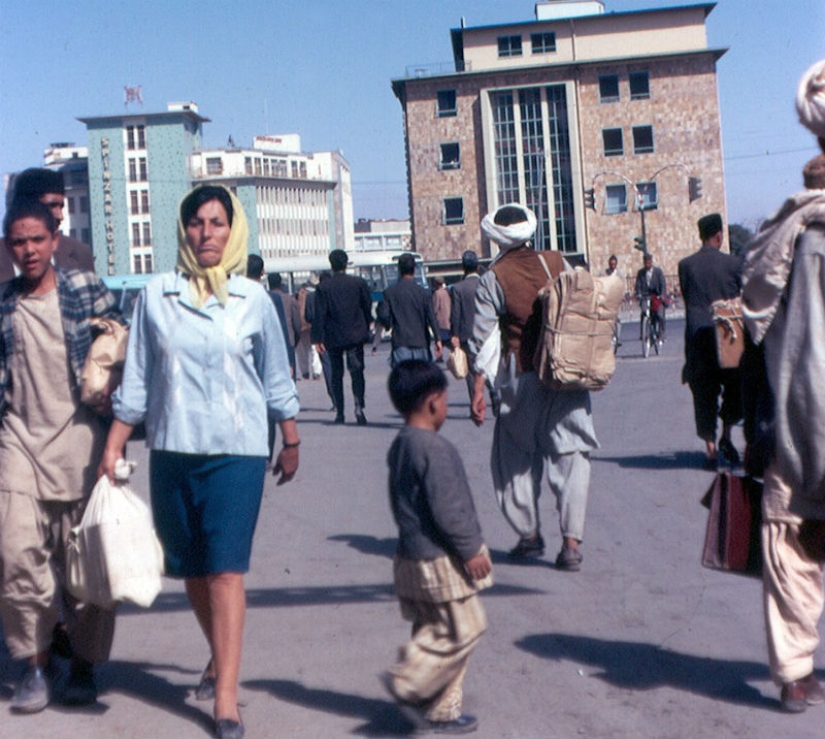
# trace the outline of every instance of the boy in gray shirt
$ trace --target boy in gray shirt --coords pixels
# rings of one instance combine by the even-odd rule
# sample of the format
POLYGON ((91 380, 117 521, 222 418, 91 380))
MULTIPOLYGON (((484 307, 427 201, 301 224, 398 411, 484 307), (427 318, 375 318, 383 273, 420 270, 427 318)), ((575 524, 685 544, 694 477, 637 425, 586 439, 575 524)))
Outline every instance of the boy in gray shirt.
POLYGON ((447 416, 447 378, 436 365, 422 360, 400 362, 390 373, 388 388, 394 406, 405 417, 405 426, 399 433, 388 452, 390 504, 400 533, 394 565, 394 579, 403 617, 412 622, 412 639, 399 650, 399 662, 381 677, 386 687, 418 730, 457 734, 468 733, 477 729, 476 718, 461 714, 463 681, 469 657, 487 626, 486 616, 477 592, 492 584, 490 557, 481 533, 464 467, 457 449, 437 433, 447 416))

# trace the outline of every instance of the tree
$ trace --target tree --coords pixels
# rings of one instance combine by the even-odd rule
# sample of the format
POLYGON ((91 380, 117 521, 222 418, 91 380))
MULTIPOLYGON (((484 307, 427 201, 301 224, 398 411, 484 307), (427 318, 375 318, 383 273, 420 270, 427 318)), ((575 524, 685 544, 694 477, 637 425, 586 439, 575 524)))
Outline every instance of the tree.
POLYGON ((731 254, 739 256, 744 255, 750 245, 754 239, 756 234, 746 227, 739 224, 730 224, 728 230, 728 240, 731 254))

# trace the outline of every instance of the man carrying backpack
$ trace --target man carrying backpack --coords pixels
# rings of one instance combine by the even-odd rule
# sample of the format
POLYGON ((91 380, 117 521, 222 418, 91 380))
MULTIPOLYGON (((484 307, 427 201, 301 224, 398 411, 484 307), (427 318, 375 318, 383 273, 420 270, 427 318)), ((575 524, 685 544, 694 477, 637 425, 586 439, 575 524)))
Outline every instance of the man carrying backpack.
MULTIPOLYGON (((545 547, 540 527, 538 500, 544 474, 557 501, 563 545, 556 559, 556 568, 571 571, 579 570, 583 559, 578 547, 582 540, 590 478, 590 452, 598 446, 593 425, 589 391, 574 389, 554 390, 540 379, 533 366, 540 335, 541 319, 539 291, 549 280, 538 255, 529 244, 537 226, 532 211, 518 204, 504 205, 482 219, 482 232, 500 247, 500 253, 482 277, 476 295, 476 311, 472 337, 469 344, 475 383, 472 407, 473 419, 477 425, 483 424, 486 410, 484 392, 486 377, 493 379, 501 402, 495 426, 491 464, 494 486, 503 513, 521 539, 509 554, 514 559, 543 556, 545 547)), ((568 268, 559 252, 543 252, 542 257, 553 279, 568 268)))

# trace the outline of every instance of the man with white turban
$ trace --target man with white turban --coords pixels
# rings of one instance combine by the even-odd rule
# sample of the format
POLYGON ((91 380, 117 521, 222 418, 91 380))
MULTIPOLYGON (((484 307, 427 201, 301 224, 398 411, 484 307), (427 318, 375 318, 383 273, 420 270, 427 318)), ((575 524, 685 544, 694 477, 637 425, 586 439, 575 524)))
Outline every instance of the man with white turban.
MULTIPOLYGON (((746 427, 750 460, 765 446, 756 431, 769 429, 764 478, 762 543, 764 552, 763 587, 768 650, 772 677, 781 688, 781 705, 784 711, 799 713, 811 705, 825 703, 825 694, 813 671, 813 657, 819 643, 818 625, 825 603, 823 580, 825 556, 825 416, 825 345, 822 340, 825 329, 825 194, 820 156, 808 163, 804 171, 806 189, 791 196, 765 225, 746 256, 743 278, 743 313, 753 343, 763 346, 765 372, 769 389, 766 418, 747 419, 746 427)), ((812 66, 801 79, 796 103, 801 123, 816 135, 825 153, 825 59, 812 66)))
POLYGON ((484 386, 488 378, 493 381, 500 403, 495 425, 491 462, 494 486, 502 512, 521 538, 509 555, 514 558, 537 557, 545 553, 537 503, 545 474, 557 502, 563 546, 556 559, 556 568, 577 572, 583 559, 578 547, 582 540, 590 478, 590 452, 598 446, 593 426, 589 392, 582 390, 554 390, 541 381, 533 364, 542 325, 538 292, 548 282, 548 274, 554 277, 569 268, 558 251, 536 253, 529 243, 536 229, 536 218, 530 210, 516 203, 500 207, 482 220, 482 232, 502 249, 482 278, 476 292, 473 335, 469 342, 475 382, 472 406, 473 420, 480 426, 485 416, 484 386))

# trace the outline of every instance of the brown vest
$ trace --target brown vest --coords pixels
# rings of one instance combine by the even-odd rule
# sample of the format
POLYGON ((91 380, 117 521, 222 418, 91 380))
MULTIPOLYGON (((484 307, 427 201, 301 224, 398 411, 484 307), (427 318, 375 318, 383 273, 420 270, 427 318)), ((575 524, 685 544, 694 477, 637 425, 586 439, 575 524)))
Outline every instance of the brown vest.
MULTIPOLYGON (((521 246, 510 250, 496 262, 492 268, 504 294, 505 302, 505 313, 499 320, 502 340, 502 350, 507 354, 515 354, 519 371, 533 370, 533 361, 541 330, 541 306, 538 297, 539 290, 547 284, 548 279, 537 254, 532 248, 521 246)), ((542 255, 553 278, 557 277, 565 268, 562 255, 557 251, 544 251, 542 255)))

